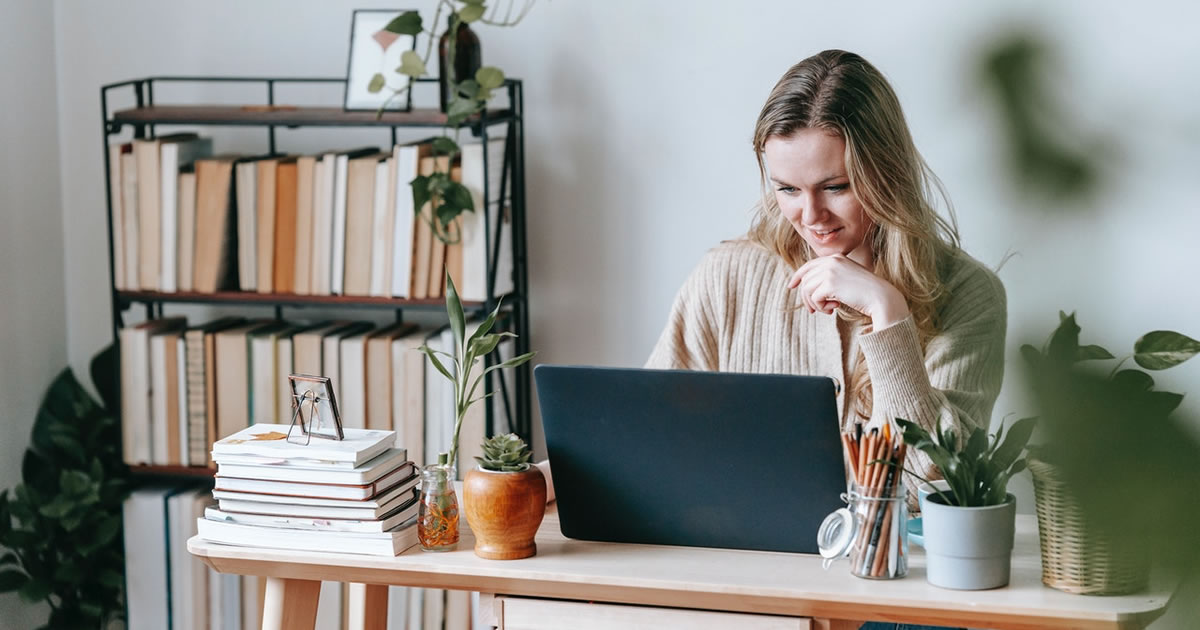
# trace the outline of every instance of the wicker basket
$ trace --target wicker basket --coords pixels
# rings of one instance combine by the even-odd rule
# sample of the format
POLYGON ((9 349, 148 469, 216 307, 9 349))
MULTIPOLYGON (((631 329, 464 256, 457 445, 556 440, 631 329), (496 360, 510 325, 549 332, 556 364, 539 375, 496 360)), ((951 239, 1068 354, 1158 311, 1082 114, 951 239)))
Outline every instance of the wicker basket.
POLYGON ((1115 548, 1108 538, 1087 525, 1079 506, 1069 495, 1057 471, 1052 465, 1030 458, 1028 464, 1033 476, 1036 509, 1039 527, 1043 583, 1053 588, 1074 594, 1109 595, 1125 594, 1140 591, 1147 587, 1150 565, 1144 556, 1115 548))

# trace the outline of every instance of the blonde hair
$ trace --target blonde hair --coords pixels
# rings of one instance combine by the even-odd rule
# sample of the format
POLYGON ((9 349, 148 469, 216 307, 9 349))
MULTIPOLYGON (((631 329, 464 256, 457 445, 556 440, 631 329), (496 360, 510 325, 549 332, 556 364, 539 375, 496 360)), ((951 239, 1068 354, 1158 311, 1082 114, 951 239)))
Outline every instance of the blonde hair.
MULTIPOLYGON (((937 309, 944 294, 943 267, 960 244, 953 212, 942 185, 916 150, 897 97, 883 75, 861 56, 841 50, 825 50, 792 66, 773 88, 757 119, 753 140, 764 192, 748 235, 751 240, 776 253, 794 269, 813 257, 812 250, 782 214, 768 180, 763 154, 765 144, 771 137, 787 137, 802 129, 823 129, 845 140, 845 165, 851 190, 874 226, 867 232, 876 274, 904 294, 923 345, 938 331, 937 309), (951 220, 947 221, 936 213, 934 197, 942 198, 951 220)), ((847 399, 861 418, 871 417, 872 393, 866 363, 861 354, 847 385, 847 399)), ((838 315, 853 318, 842 310, 838 315)))

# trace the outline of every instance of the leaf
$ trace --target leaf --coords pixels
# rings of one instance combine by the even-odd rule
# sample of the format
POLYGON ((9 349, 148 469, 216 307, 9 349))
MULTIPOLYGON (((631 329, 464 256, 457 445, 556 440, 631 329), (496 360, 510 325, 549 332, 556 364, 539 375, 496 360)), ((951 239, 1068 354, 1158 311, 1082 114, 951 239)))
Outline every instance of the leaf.
POLYGON ((1018 420, 1009 428, 1006 438, 994 454, 992 458, 992 464, 996 470, 1006 470, 1017 460, 1032 435, 1037 422, 1036 418, 1029 417, 1018 420))
POLYGON ((437 155, 443 155, 452 157, 460 152, 460 148, 458 144, 448 137, 442 136, 434 139, 432 143, 433 152, 437 155))
POLYGON ((19 565, 19 559, 15 553, 5 553, 0 559, 0 566, 11 565, 19 565))
POLYGON ((527 362, 536 355, 536 351, 523 354, 487 368, 484 372, 485 374, 498 369, 510 368, 519 366, 527 362))
POLYGON ((1141 367, 1152 370, 1163 370, 1181 364, 1200 352, 1200 342, 1185 335, 1172 331, 1153 331, 1138 339, 1134 345, 1134 360, 1141 367))
POLYGON ((15 591, 23 587, 27 582, 29 578, 24 573, 14 570, 7 570, 0 572, 0 593, 5 593, 15 591))
POLYGON ((1116 358, 1113 354, 1106 349, 1100 346, 1092 344, 1093 345, 1079 346, 1076 360, 1080 361, 1089 360, 1106 360, 1116 358))
POLYGON ((469 4, 458 11, 458 15, 460 20, 465 23, 471 23, 481 18, 484 14, 485 8, 480 4, 469 4))
POLYGON ((486 335, 487 335, 494 326, 498 315, 499 303, 496 309, 482 322, 470 338, 469 343, 486 335))
POLYGON ((425 75, 427 71, 425 64, 419 54, 412 50, 405 50, 401 56, 401 64, 396 70, 396 72, 412 77, 420 77, 425 75))
POLYGON ((1074 313, 1068 316, 1060 311, 1061 324, 1052 335, 1047 348, 1047 354, 1050 359, 1068 364, 1075 361, 1079 353, 1078 337, 1081 330, 1075 320, 1074 313))
POLYGON ((39 580, 29 580, 19 591, 19 597, 28 603, 36 603, 45 600, 52 590, 49 583, 39 580))
POLYGON ((1183 395, 1178 393, 1154 391, 1144 393, 1149 398, 1145 404, 1145 413, 1151 417, 1165 417, 1175 410, 1181 403, 1183 399, 1183 395))
POLYGON ((374 94, 379 93, 385 85, 385 79, 382 73, 375 73, 371 78, 368 84, 367 89, 369 93, 374 94))
POLYGON ((386 31, 399 34, 415 36, 423 31, 423 26, 422 19, 417 11, 407 11, 390 21, 384 28, 386 31))
POLYGON ((1043 358, 1040 351, 1030 344, 1023 344, 1020 348, 1021 355, 1030 367, 1037 367, 1043 358))
POLYGON ((459 353, 464 353, 466 349, 465 328, 465 317, 459 294, 448 271, 445 276, 446 296, 447 314, 454 339, 459 353))
POLYGON ((436 357, 433 350, 426 345, 422 345, 417 350, 424 352, 437 370, 446 378, 452 382, 456 381, 450 373, 436 357))
POLYGON ((445 189, 445 197, 447 201, 463 211, 474 211, 474 200, 470 190, 460 183, 451 181, 449 186, 445 189))
POLYGON ((475 100, 463 98, 455 98, 451 102, 447 109, 448 123, 453 126, 458 125, 468 117, 479 111, 480 106, 475 100))
POLYGON ((472 350, 472 355, 482 357, 492 352, 503 338, 503 335, 495 334, 491 334, 478 338, 470 340, 470 346, 472 350))
POLYGON ((1146 373, 1139 370, 1127 369, 1119 371, 1113 375, 1112 380, 1113 384, 1119 388, 1133 392, 1142 392, 1151 390, 1154 386, 1154 382, 1152 377, 1146 373))
POLYGON ((425 204, 429 202, 431 196, 429 189, 429 176, 421 175, 413 179, 410 183, 410 187, 412 191, 414 208, 415 214, 419 215, 425 204))
POLYGON ((473 79, 468 79, 458 83, 457 88, 456 88, 459 94, 464 97, 470 99, 475 99, 479 93, 480 87, 477 81, 473 79))
POLYGON ((500 87, 505 82, 505 76, 502 70, 494 66, 484 66, 475 72, 475 80, 482 89, 492 89, 500 87))
POLYGON ((111 588, 119 589, 124 586, 124 577, 120 572, 110 569, 108 570, 102 571, 98 577, 100 583, 111 588))

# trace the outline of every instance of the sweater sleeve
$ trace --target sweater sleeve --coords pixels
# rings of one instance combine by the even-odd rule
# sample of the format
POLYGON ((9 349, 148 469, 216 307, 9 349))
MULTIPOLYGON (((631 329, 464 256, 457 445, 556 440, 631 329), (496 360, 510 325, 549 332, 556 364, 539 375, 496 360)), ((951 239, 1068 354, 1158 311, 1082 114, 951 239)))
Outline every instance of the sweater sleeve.
MULTIPOLYGON (((1006 332, 1006 296, 1003 286, 995 275, 974 261, 969 261, 970 269, 948 285, 950 295, 940 314, 941 332, 930 340, 922 352, 916 325, 911 317, 885 328, 864 335, 859 339, 873 386, 873 418, 876 422, 900 418, 915 422, 928 430, 950 426, 962 437, 975 427, 988 428, 994 404, 1001 387, 1004 369, 1004 348, 1006 332)), ((934 466, 925 454, 915 450, 909 452, 910 468, 927 477, 934 466)), ((909 491, 915 490, 916 479, 908 478, 909 491)))
POLYGON ((678 369, 714 371, 719 370, 717 318, 713 307, 723 299, 713 293, 721 283, 714 281, 718 276, 711 253, 693 271, 678 292, 673 303, 666 325, 644 367, 652 369, 678 369))

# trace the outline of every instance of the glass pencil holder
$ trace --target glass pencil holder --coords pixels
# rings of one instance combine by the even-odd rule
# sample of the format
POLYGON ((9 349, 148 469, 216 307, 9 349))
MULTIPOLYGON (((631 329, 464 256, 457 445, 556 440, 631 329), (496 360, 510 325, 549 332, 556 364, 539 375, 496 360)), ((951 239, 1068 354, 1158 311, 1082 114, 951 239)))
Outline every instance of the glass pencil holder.
POLYGON ((444 464, 430 464, 422 468, 419 510, 417 524, 418 542, 424 551, 450 551, 456 548, 459 538, 459 509, 454 484, 455 475, 454 468, 444 464))
POLYGON ((878 487, 861 487, 853 483, 841 498, 848 505, 828 515, 818 531, 818 543, 825 570, 837 559, 844 557, 849 558, 851 575, 868 579, 891 579, 902 578, 907 574, 908 560, 907 508, 905 487, 902 482, 878 487))

